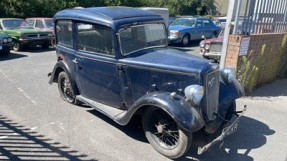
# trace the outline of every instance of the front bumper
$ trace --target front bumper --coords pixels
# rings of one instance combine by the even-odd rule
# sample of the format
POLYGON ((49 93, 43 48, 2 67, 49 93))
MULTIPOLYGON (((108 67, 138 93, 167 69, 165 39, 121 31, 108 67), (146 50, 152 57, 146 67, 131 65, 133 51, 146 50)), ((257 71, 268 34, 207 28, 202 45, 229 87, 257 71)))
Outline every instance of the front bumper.
POLYGON ((220 58, 221 56, 221 52, 211 52, 201 51, 200 54, 206 57, 211 58, 220 58))
POLYGON ((202 147, 199 147, 198 150, 198 154, 200 155, 210 148, 211 147, 218 143, 223 141, 224 138, 228 136, 237 131, 237 130, 239 123, 240 118, 242 117, 245 112, 247 108, 246 104, 240 114, 230 126, 228 126, 222 130, 222 132, 220 136, 219 136, 209 143, 202 147))
POLYGON ((180 43, 182 38, 180 37, 169 36, 168 39, 168 43, 171 44, 175 44, 180 43))
POLYGON ((10 43, 0 44, 0 50, 11 49, 14 45, 14 43, 12 42, 10 43))

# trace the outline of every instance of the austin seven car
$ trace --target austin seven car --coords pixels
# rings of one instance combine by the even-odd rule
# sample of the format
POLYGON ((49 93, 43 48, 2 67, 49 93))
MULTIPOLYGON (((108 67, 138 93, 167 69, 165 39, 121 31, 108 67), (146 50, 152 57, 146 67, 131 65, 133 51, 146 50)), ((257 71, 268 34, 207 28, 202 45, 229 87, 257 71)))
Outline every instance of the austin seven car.
POLYGON ((192 137, 195 132, 202 130, 206 134, 212 134, 219 131, 218 137, 204 146, 198 148, 199 155, 234 132, 238 129, 239 121, 247 107, 243 106, 241 111, 236 111, 236 99, 244 95, 244 91, 236 78, 235 70, 230 67, 219 69, 218 65, 203 59, 168 47, 167 30, 163 18, 155 13, 139 9, 127 7, 93 7, 91 8, 71 9, 60 11, 54 15, 57 60, 52 72, 48 73, 50 77, 50 84, 57 83, 60 95, 63 100, 76 105, 83 104, 94 108, 119 124, 124 125, 129 123, 134 115, 141 117, 140 122, 147 140, 154 149, 163 155, 172 159, 181 157, 187 152, 194 141, 192 137))

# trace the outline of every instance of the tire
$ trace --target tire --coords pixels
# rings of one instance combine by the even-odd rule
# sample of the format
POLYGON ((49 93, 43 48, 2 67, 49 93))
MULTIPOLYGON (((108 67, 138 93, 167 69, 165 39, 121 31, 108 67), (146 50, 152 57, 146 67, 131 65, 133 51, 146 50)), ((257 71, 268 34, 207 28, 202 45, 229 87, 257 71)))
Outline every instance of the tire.
POLYGON ((23 44, 22 46, 19 42, 15 42, 13 49, 15 51, 22 51, 23 49, 23 44))
POLYGON ((40 46, 44 49, 48 49, 50 45, 49 43, 45 43, 40 46))
POLYGON ((192 134, 184 130, 180 127, 178 125, 171 116, 161 109, 159 108, 153 107, 149 107, 144 113, 142 117, 142 121, 143 129, 145 133, 145 135, 148 141, 156 151, 169 158, 174 159, 178 158, 185 154, 189 149, 192 141, 192 134))
POLYGON ((217 32, 213 32, 212 36, 210 37, 212 38, 216 38, 217 36, 217 32))
POLYGON ((76 97, 75 92, 71 85, 71 81, 67 74, 65 74, 67 73, 63 71, 59 73, 58 78, 58 88, 61 98, 65 101, 72 104, 78 105, 80 102, 76 100, 76 97))
POLYGON ((186 34, 186 36, 185 34, 181 41, 181 45, 185 47, 186 46, 189 44, 190 40, 190 36, 186 34))
MULTIPOLYGON (((235 111, 236 111, 236 104, 235 100, 234 100, 228 109, 225 116, 225 120, 230 121, 231 120, 233 116, 235 111)), ((228 122, 224 121, 224 124, 228 122)))

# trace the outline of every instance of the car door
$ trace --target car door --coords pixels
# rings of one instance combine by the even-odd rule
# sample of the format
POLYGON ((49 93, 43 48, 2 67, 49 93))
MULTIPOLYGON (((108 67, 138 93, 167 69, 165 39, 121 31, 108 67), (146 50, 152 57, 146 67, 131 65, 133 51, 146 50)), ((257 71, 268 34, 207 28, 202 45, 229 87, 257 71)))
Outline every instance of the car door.
POLYGON ((215 31, 214 33, 215 29, 213 23, 211 23, 211 21, 207 19, 203 19, 203 34, 206 38, 210 38, 214 35, 215 31))
POLYGON ((193 40, 197 40, 201 39, 202 33, 203 35, 203 30, 202 19, 197 19, 196 22, 194 29, 194 35, 193 40))
POLYGON ((75 58, 74 62, 77 64, 77 68, 78 84, 81 95, 91 100, 99 102, 115 107, 121 107, 122 99, 120 94, 121 90, 117 60, 114 53, 112 39, 112 32, 111 28, 95 24, 91 24, 83 22, 77 22, 75 25, 77 31, 76 36, 77 41, 76 42, 77 50, 75 54, 75 58))

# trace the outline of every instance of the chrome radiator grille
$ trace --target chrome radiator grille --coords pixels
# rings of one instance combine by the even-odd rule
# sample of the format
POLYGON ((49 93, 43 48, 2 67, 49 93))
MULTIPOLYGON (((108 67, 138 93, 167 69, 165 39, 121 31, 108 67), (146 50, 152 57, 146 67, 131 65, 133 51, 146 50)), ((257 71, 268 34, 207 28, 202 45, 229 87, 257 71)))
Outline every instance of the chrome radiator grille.
POLYGON ((219 76, 220 74, 218 70, 207 74, 204 81, 205 92, 205 96, 203 100, 203 113, 209 121, 216 119, 214 113, 217 113, 218 106, 219 92, 219 76))
POLYGON ((210 49, 210 52, 221 52, 222 48, 222 42, 211 42, 210 47, 209 51, 210 49))

